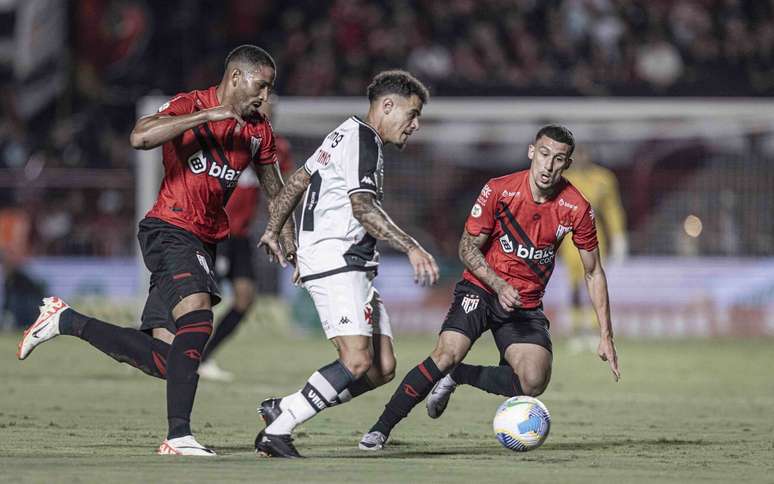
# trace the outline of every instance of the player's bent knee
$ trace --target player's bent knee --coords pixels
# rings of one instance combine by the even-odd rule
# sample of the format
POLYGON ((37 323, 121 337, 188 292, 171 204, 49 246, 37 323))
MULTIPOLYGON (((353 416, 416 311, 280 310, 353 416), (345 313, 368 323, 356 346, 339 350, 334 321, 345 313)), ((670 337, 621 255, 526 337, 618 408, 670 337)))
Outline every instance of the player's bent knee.
POLYGON ((342 355, 342 363, 352 374, 355 379, 359 378, 367 372, 372 367, 372 358, 368 352, 351 352, 345 355, 342 355))
POLYGON ((542 394, 545 390, 549 381, 548 374, 544 372, 534 371, 526 371, 523 375, 519 375, 520 384, 525 395, 536 397, 542 394))
POLYGON ((433 360, 440 371, 445 372, 450 370, 462 361, 464 356, 465 355, 450 348, 443 347, 441 348, 437 348, 431 355, 432 360, 433 360))

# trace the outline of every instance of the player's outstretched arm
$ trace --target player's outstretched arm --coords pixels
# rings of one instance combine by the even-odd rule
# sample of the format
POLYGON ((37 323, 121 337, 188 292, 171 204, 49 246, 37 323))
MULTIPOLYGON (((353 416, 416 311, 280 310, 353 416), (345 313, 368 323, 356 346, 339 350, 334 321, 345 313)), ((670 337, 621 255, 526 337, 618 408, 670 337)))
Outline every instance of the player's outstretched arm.
POLYGON ((216 107, 192 113, 172 116, 160 113, 155 114, 141 118, 137 121, 130 135, 130 141, 132 148, 140 150, 147 150, 155 148, 179 136, 187 130, 199 125, 208 121, 218 121, 232 118, 236 120, 240 129, 245 122, 233 107, 228 105, 222 105, 216 107))
POLYGON ((369 234, 378 240, 383 240, 395 249, 407 254, 414 271, 414 280, 421 285, 431 285, 438 281, 439 275, 439 268, 432 255, 425 251, 418 242, 397 226, 377 203, 374 194, 367 192, 359 192, 351 194, 350 199, 354 217, 360 222, 369 234))
POLYGON ((486 261, 480 248, 489 240, 489 235, 485 233, 474 236, 468 233, 466 228, 463 232, 459 245, 458 250, 459 257, 467 269, 488 286, 497 293, 500 304, 507 310, 512 310, 520 306, 521 302, 517 290, 500 277, 496 273, 486 261))
POLYGON ((282 179, 275 165, 259 165, 257 169, 258 178, 269 198, 269 220, 265 231, 258 245, 264 247, 271 260, 276 258, 282 267, 286 266, 285 254, 295 254, 295 222, 287 220, 310 183, 311 177, 304 167, 299 168, 288 178, 287 183, 283 185, 282 179), (284 253, 280 242, 280 236, 285 247, 284 253), (288 248, 293 248, 292 252, 288 252, 288 248), (282 227, 282 235, 279 234, 282 227))
POLYGON ((617 354, 614 342, 612 325, 610 313, 606 276, 601 264, 599 248, 589 251, 579 249, 580 256, 584 267, 586 285, 600 326, 600 342, 598 348, 598 355, 604 361, 608 361, 616 382, 620 377, 620 372, 617 354))

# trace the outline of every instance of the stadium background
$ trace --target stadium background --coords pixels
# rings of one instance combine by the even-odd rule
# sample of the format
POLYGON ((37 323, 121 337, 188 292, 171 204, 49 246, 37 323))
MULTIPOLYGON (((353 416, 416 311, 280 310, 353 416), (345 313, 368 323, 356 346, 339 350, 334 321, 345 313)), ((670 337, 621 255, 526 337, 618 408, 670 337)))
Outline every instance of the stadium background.
MULTIPOLYGON (((116 301, 130 314, 144 293, 144 269, 136 259, 135 222, 156 195, 158 152, 134 154, 126 141, 134 119, 174 93, 217 83, 225 51, 242 42, 254 42, 268 48, 279 64, 275 129, 290 139, 296 164, 302 163, 326 132, 346 116, 365 111, 362 93, 374 71, 391 67, 408 67, 428 84, 434 97, 425 111, 422 129, 405 152, 387 151, 387 210, 440 260, 445 278, 436 291, 413 287, 403 258, 383 246, 385 261, 380 282, 398 328, 433 332, 444 312, 450 288, 461 269, 455 253, 461 225, 478 190, 488 178, 527 166, 526 145, 537 126, 549 121, 565 122, 590 150, 594 161, 613 170, 620 184, 629 240, 629 257, 608 263, 614 318, 620 335, 761 335, 774 333, 774 229, 769 212, 774 203, 774 105, 767 96, 774 94, 774 14, 771 2, 733 1, 622 2, 609 0, 525 1, 280 2, 198 1, 153 2, 96 0, 68 1, 2 2, 2 123, 0 127, 0 231, 5 279, 2 325, 20 325, 41 291, 78 299, 97 295, 116 301)), ((261 291, 277 292, 297 310, 291 319, 315 327, 307 300, 260 257, 261 291)), ((558 267, 545 300, 558 335, 567 328, 568 291, 562 267, 558 267)))
MULTIPOLYGON (((273 482, 413 482, 771 482, 774 306, 774 102, 774 3, 769 0, 500 0, 396 1, 0 0, 0 245, 3 279, 0 351, 0 482, 222 482, 260 479, 273 482), (527 166, 526 144, 538 126, 551 120, 566 123, 599 163, 616 173, 627 222, 629 256, 606 262, 623 379, 614 385, 606 365, 591 354, 570 352, 568 282, 559 263, 545 298, 556 338, 552 384, 542 397, 554 416, 551 436, 540 450, 520 456, 502 450, 490 433, 492 414, 503 398, 462 387, 441 421, 430 420, 417 408, 378 459, 362 455, 354 445, 394 390, 394 382, 312 420, 296 437, 305 462, 255 462, 252 443, 258 424, 254 404, 267 396, 288 393, 333 353, 315 329, 314 311, 281 272, 256 256, 262 293, 250 319, 217 358, 238 377, 234 383, 201 382, 194 412, 196 434, 221 455, 216 462, 161 460, 152 453, 164 435, 164 383, 111 360, 73 338, 59 338, 20 364, 14 355, 21 325, 36 317, 39 295, 57 293, 88 315, 135 325, 147 275, 136 257, 136 221, 157 190, 158 154, 132 152, 127 141, 134 119, 174 93, 217 83, 226 51, 245 41, 265 46, 279 63, 275 128, 290 139, 297 165, 344 116, 365 111, 364 88, 374 71, 394 67, 410 68, 430 86, 433 96, 422 117, 422 127, 404 152, 386 150, 386 209, 441 261, 444 279, 437 289, 423 290, 412 284, 405 258, 385 248, 379 283, 397 328, 398 377, 427 355, 461 266, 454 256, 462 222, 486 179, 527 166)), ((487 336, 467 356, 473 364, 497 363, 487 336)), ((260 234, 265 214, 263 206, 253 231, 260 234)))

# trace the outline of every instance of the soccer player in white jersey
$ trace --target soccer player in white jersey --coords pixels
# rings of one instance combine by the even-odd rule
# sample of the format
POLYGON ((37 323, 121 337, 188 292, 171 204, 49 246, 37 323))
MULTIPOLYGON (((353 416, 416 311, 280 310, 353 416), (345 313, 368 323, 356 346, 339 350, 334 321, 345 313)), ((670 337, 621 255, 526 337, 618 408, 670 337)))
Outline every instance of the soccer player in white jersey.
POLYGON ((271 205, 268 226, 259 243, 284 267, 286 263, 279 241, 279 231, 305 192, 295 275, 312 297, 327 337, 338 351, 338 359, 314 372, 298 391, 285 397, 265 399, 258 408, 267 426, 256 437, 256 451, 262 455, 278 457, 301 457, 292 442, 291 434, 294 428, 326 408, 342 403, 390 381, 394 375, 395 362, 389 318, 373 282, 378 264, 377 240, 382 240, 407 255, 414 271, 415 283, 434 284, 440 274, 433 257, 394 223, 381 207, 383 192, 383 144, 392 144, 403 149, 409 137, 419 128, 419 117, 429 95, 423 84, 408 72, 392 70, 379 73, 368 87, 369 110, 364 120, 352 115, 330 133, 303 166, 290 177, 281 193, 271 205))

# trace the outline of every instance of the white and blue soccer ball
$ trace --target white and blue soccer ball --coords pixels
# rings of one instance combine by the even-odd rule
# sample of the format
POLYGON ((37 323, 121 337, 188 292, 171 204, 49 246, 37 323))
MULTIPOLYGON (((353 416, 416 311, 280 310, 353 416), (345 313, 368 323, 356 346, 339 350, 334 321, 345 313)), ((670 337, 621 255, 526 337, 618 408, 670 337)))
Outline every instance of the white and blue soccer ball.
POLYGON ((493 423, 493 427, 496 438, 505 448, 515 451, 525 452, 537 448, 545 441, 549 434, 551 419, 547 408, 542 402, 535 398, 527 396, 515 396, 502 403, 497 409, 493 423))

